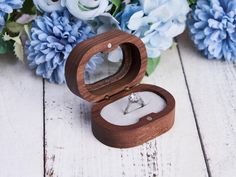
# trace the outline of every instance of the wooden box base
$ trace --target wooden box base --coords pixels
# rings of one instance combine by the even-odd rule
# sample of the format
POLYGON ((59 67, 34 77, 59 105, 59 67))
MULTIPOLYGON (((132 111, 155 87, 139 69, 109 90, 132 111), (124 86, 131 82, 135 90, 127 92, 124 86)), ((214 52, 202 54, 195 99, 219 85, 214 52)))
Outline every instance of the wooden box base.
POLYGON ((159 136, 167 131, 172 127, 174 122, 175 108, 175 101, 172 95, 168 92, 162 88, 151 85, 143 84, 134 87, 127 91, 127 90, 121 92, 113 96, 108 99, 95 104, 92 108, 92 130, 94 135, 98 140, 104 144, 112 147, 121 148, 127 148, 139 145, 144 143, 147 141, 159 136), (134 92, 138 92, 141 91, 149 91, 155 93, 160 96, 164 99, 166 103, 166 107, 160 112, 156 113, 151 113, 145 116, 140 118, 136 124, 126 126, 122 126, 114 125, 108 122, 101 116, 101 112, 102 108, 111 103, 134 92))

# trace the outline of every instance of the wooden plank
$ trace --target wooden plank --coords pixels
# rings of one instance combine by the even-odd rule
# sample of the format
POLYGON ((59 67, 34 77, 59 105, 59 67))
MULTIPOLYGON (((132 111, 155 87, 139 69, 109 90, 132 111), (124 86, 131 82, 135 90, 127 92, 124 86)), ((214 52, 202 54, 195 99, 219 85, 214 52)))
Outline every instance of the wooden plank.
POLYGON ((7 55, 1 55, 0 58, 0 177, 43 177, 43 102, 43 88, 41 79, 35 77, 29 69, 21 63, 16 61, 13 56, 7 55))
POLYGON ((202 139, 211 176, 218 177, 226 176, 228 177, 235 176, 236 172, 236 99, 236 63, 205 60, 194 48, 192 42, 190 42, 188 35, 184 34, 179 39, 179 45, 186 77, 190 92, 197 122, 202 139))
POLYGON ((162 86, 172 92, 177 100, 176 121, 174 127, 166 134, 138 147, 127 149, 116 149, 105 146, 96 140, 92 134, 90 122, 90 111, 91 105, 72 94, 65 86, 59 86, 46 83, 45 89, 46 111, 45 109, 46 123, 46 176, 49 177, 100 177, 123 176, 131 177, 135 176, 140 177, 149 176, 168 177, 181 177, 185 176, 198 177, 207 176, 206 168, 201 148, 187 91, 177 50, 174 48, 163 56, 159 67, 151 77, 144 79, 144 82, 155 84, 162 86))

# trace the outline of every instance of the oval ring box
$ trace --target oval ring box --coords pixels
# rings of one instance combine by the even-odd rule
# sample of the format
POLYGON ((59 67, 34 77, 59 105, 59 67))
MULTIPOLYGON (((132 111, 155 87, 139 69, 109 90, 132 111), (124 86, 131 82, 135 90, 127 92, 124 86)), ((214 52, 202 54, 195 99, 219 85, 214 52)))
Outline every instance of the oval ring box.
POLYGON ((66 81, 69 88, 74 94, 88 101, 93 103, 91 115, 92 129, 94 136, 101 142, 106 145, 118 148, 126 148, 139 145, 160 135, 167 131, 173 126, 175 113, 175 100, 169 92, 157 86, 144 84, 140 84, 141 81, 145 74, 147 63, 147 55, 145 46, 141 40, 137 37, 119 30, 114 30, 96 36, 96 37, 89 39, 78 44, 71 52, 66 63, 65 72, 66 81), (106 106, 133 93, 147 91, 158 95, 165 101, 166 105, 161 111, 156 113, 152 112, 139 118, 138 122, 131 125, 119 126, 121 125, 115 125, 105 120, 101 114, 101 110, 106 106), (85 71, 85 67, 91 57, 100 52, 108 52, 117 48, 119 45, 123 51, 124 57, 121 68, 119 69, 117 73, 104 79, 91 84, 86 84, 84 77, 85 71))

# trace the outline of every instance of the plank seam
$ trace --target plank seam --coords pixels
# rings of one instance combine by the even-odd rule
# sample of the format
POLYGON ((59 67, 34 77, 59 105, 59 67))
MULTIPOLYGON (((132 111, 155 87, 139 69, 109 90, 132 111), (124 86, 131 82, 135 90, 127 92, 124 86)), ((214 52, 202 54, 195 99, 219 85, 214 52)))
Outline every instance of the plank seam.
POLYGON ((46 130, 45 121, 46 123, 45 116, 45 81, 46 80, 42 79, 43 87, 43 165, 44 163, 43 168, 43 176, 46 177, 46 130))
POLYGON ((187 89, 188 95, 190 102, 192 110, 194 117, 195 123, 197 130, 200 142, 201 148, 202 150, 205 163, 207 169, 208 177, 212 177, 211 170, 210 172, 210 167, 208 161, 208 159, 205 148, 204 146, 202 137, 199 125, 197 118, 197 117, 194 106, 192 98, 190 91, 189 85, 187 80, 187 76, 184 68, 181 52, 179 47, 177 44, 177 49, 179 56, 182 69, 182 70, 184 77, 185 82, 187 89))

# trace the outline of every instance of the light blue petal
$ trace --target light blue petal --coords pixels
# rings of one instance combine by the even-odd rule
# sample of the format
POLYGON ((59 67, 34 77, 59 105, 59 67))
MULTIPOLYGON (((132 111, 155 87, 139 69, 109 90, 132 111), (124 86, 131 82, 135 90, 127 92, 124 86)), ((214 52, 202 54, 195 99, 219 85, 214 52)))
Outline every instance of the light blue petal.
POLYGON ((123 52, 121 48, 122 47, 119 47, 113 50, 114 51, 109 52, 108 56, 108 60, 112 62, 118 62, 122 61, 123 57, 123 52))

